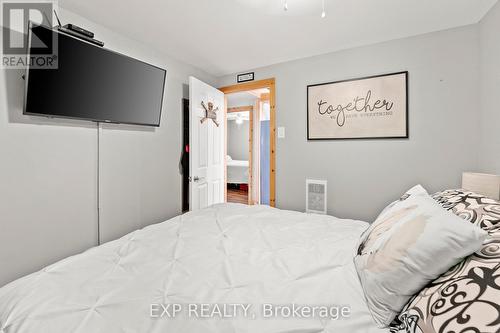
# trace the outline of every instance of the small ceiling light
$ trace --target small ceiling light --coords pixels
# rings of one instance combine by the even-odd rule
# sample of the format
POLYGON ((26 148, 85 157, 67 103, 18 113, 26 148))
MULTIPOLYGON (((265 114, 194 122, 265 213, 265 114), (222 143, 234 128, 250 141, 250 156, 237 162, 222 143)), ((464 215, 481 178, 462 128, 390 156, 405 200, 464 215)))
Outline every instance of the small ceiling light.
MULTIPOLYGON (((326 17, 325 0, 322 0, 322 7, 321 18, 325 18, 326 17)), ((283 9, 285 12, 288 11, 288 0, 283 0, 283 9)))
POLYGON ((239 125, 240 125, 244 122, 243 121, 242 117, 238 114, 235 120, 235 123, 239 125))

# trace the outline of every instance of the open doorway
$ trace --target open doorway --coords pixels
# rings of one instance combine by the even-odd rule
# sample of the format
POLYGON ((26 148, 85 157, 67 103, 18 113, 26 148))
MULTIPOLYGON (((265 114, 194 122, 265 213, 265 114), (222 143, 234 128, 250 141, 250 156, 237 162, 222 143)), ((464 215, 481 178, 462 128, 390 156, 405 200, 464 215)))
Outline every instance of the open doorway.
POLYGON ((225 94, 226 118, 226 202, 252 204, 275 205, 275 188, 274 184, 275 174, 274 158, 275 150, 275 141, 274 136, 275 130, 274 101, 275 97, 274 84, 274 79, 270 79, 220 88, 225 94))
POLYGON ((252 135, 253 121, 252 117, 256 102, 256 97, 246 92, 230 94, 227 97, 227 126, 226 163, 226 174, 227 202, 248 204, 252 204, 252 176, 252 168, 250 167, 253 141, 252 135))

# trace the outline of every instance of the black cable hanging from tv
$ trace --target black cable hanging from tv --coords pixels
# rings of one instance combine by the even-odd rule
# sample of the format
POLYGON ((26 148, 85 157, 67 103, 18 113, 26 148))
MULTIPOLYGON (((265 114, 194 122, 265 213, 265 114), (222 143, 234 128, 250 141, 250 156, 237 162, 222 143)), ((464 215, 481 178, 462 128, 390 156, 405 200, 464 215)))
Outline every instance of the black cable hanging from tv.
POLYGON ((96 169, 97 176, 96 174, 97 182, 96 194, 97 215, 97 246, 101 245, 100 228, 100 139, 101 129, 100 122, 96 122, 97 126, 97 171, 96 169))

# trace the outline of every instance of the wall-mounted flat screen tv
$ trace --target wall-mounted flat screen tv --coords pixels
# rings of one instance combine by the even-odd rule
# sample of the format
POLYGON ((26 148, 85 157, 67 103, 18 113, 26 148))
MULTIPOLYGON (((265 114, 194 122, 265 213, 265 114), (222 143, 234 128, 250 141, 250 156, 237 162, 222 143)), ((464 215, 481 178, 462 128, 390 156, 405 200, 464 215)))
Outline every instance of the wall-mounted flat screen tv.
POLYGON ((65 34, 54 29, 41 26, 32 26, 28 38, 28 46, 29 54, 36 54, 37 50, 32 44, 33 38, 48 44, 55 38, 57 45, 57 56, 58 64, 56 69, 28 67, 26 75, 26 85, 24 114, 77 119, 82 119, 94 121, 152 126, 160 126, 160 120, 166 76, 166 70, 138 60, 92 44, 65 34))

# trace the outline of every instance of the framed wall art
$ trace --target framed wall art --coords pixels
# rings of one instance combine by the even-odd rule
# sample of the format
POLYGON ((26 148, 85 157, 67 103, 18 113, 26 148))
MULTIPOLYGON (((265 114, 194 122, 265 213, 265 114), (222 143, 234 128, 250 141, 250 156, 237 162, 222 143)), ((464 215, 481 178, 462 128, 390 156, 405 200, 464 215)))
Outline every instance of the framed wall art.
POLYGON ((409 138, 408 109, 408 71, 401 72, 327 83, 316 84, 307 86, 307 140, 367 139, 409 138))

